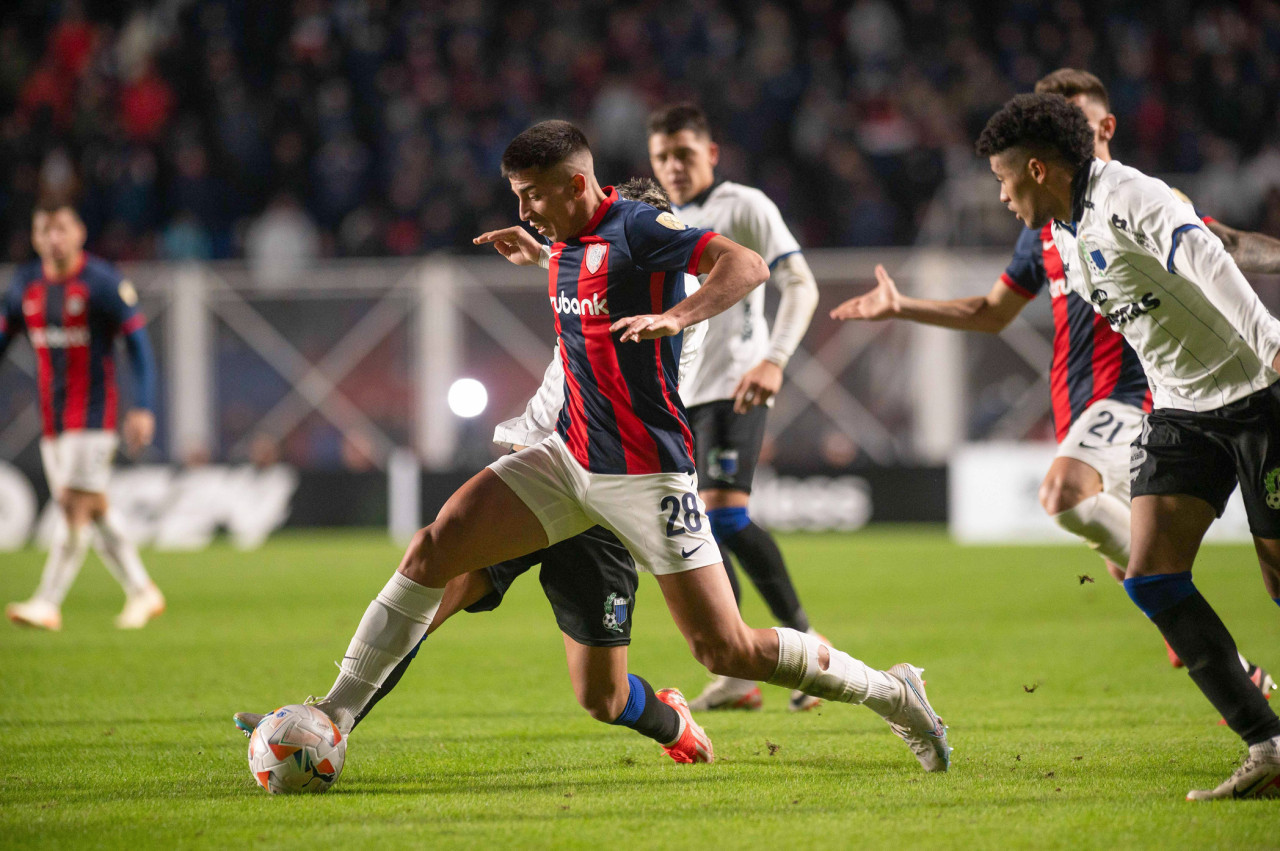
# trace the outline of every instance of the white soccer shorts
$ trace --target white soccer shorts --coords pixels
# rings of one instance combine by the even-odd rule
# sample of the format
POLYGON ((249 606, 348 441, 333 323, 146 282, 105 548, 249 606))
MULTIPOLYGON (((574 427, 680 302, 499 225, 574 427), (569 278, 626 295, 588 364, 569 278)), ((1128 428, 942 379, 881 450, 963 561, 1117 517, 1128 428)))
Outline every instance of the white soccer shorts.
POLYGON ((112 462, 118 443, 116 432, 96 429, 66 431, 54 437, 41 438, 40 451, 47 483, 55 500, 64 488, 94 493, 106 493, 112 469, 112 462))
POLYGON ((640 475, 609 475, 588 473, 573 457, 558 434, 553 434, 540 443, 504 457, 488 465, 535 514, 543 526, 549 544, 564 540, 598 524, 613 532, 628 549, 639 568, 655 575, 677 573, 722 562, 719 548, 712 535, 704 504, 698 495, 697 476, 693 473, 664 473, 640 475))
POLYGON ((1090 405, 1073 424, 1058 448, 1057 457, 1066 457, 1081 461, 1099 473, 1103 482, 1103 491, 1130 502, 1130 444, 1140 434, 1144 413, 1139 407, 1105 398, 1090 405))

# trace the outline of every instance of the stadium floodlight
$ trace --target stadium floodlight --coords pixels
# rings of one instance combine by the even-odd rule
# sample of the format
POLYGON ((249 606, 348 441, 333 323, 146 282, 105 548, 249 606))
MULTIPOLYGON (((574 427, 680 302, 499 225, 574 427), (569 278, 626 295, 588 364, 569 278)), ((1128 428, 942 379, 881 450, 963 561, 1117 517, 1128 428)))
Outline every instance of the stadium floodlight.
POLYGON ((478 380, 471 378, 462 378, 457 380, 450 386, 447 396, 448 405, 454 414, 462 418, 472 418, 479 415, 485 410, 488 400, 488 394, 484 385, 478 380))

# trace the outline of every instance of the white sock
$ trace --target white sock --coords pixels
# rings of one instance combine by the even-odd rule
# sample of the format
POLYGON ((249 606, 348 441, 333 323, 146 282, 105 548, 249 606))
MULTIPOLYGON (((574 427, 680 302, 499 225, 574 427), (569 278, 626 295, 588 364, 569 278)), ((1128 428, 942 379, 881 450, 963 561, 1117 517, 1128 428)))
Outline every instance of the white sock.
POLYGON ((1069 509, 1052 516, 1057 524, 1086 541, 1090 547, 1104 557, 1120 567, 1127 567, 1130 554, 1130 506, 1118 497, 1106 492, 1100 492, 1069 509))
POLYGON ((890 714, 899 708, 903 696, 901 683, 886 672, 871 668, 858 660, 821 642, 813 636, 783 627, 774 627, 779 639, 779 663, 769 682, 824 699, 867 706, 882 716, 890 714), (828 650, 830 661, 824 670, 819 663, 819 648, 825 646, 828 650))
POLYGON ((86 527, 72 528, 64 517, 59 517, 42 574, 41 581, 35 597, 60 608, 87 555, 89 543, 89 531, 86 527))
MULTIPOLYGON (((368 607, 340 665, 341 672, 322 703, 326 709, 344 710, 354 717, 364 708, 389 673, 422 639, 441 602, 445 590, 423 586, 396 572, 384 588, 368 607)), ((339 715, 334 720, 342 727, 341 713, 330 713, 339 715)))
POLYGON ((118 513, 109 509, 106 514, 98 520, 96 525, 99 533, 98 552, 109 571, 120 584, 128 595, 133 595, 141 592, 151 585, 151 580, 141 560, 136 547, 125 533, 118 513))

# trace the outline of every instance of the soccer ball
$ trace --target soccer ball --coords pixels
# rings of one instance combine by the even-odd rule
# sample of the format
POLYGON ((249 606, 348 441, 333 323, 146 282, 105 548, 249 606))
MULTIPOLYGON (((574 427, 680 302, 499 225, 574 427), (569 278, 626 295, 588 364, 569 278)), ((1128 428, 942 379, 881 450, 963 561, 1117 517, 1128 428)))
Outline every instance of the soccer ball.
POLYGON ((250 770, 258 784, 272 794, 314 792, 323 792, 336 782, 344 764, 347 740, 328 716, 311 705, 287 705, 276 710, 261 721, 251 735, 248 748, 248 759, 250 770))

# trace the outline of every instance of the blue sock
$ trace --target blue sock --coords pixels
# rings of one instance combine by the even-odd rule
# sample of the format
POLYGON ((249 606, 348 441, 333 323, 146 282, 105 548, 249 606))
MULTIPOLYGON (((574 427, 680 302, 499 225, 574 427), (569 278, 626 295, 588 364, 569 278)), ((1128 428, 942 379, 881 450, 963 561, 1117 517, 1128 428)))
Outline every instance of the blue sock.
POLYGON ((1191 571, 1176 573, 1134 577, 1125 579, 1123 584, 1131 599, 1144 613, 1150 619, 1196 593, 1196 589, 1192 581, 1191 571))
POLYGON ((712 532, 717 541, 723 542, 732 537, 751 523, 747 506, 710 509, 706 512, 710 523, 712 532))
POLYGON ((1276 597, 1278 598, 1273 598, 1273 602, 1275 602, 1279 607, 1280 605, 1280 597, 1276 597))
POLYGON ((665 745, 673 744, 680 735, 680 716, 673 708, 657 698, 650 684, 642 678, 633 674, 628 674, 629 692, 627 703, 618 717, 611 723, 615 725, 626 726, 665 745))

